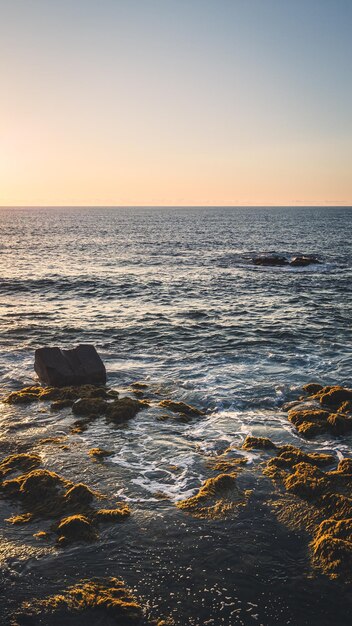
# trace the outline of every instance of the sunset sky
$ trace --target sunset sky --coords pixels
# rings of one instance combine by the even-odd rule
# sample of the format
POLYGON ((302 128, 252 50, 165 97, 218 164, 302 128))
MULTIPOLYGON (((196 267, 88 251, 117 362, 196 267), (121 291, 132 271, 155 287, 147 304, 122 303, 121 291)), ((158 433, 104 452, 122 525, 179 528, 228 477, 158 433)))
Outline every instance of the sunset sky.
POLYGON ((352 204, 352 0, 0 0, 0 205, 135 205, 352 204))

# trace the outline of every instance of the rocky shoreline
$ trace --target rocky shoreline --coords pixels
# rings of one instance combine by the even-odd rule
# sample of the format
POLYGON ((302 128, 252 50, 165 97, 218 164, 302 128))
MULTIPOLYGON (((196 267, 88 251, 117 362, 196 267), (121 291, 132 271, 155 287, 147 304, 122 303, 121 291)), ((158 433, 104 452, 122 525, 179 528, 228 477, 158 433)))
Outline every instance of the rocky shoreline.
MULTIPOLYGON (((243 476, 267 490, 266 505, 288 530, 307 533, 307 558, 312 569, 345 585, 351 584, 352 541, 352 458, 337 459, 335 455, 311 451, 292 445, 278 445, 269 438, 248 436, 241 446, 231 446, 206 459, 211 474, 192 496, 177 501, 175 505, 180 514, 211 523, 234 518, 256 498, 257 490, 241 483, 243 476)), ((80 475, 75 481, 47 467, 46 456, 36 449, 24 449, 19 436, 17 449, 0 459, 0 498, 15 509, 5 522, 15 528, 37 526, 33 536, 35 541, 48 547, 55 546, 61 550, 81 542, 99 542, 99 536, 106 524, 124 524, 135 513, 132 506, 83 482, 80 475)), ((84 385, 57 388, 53 387, 29 386, 13 392, 3 398, 4 405, 25 407, 42 406, 54 416, 62 411, 71 415, 71 424, 67 434, 37 440, 41 450, 48 446, 68 449, 68 441, 103 419, 111 428, 121 428, 141 412, 153 408, 159 421, 172 420, 181 425, 205 418, 205 411, 180 401, 161 397, 156 389, 144 382, 134 382, 122 393, 105 386, 84 385)), ((145 624, 173 624, 167 617, 150 618, 120 579, 95 579, 82 580, 62 591, 61 595, 29 601, 14 613, 12 625, 60 624, 65 615, 78 619, 95 612, 114 623, 135 626, 145 624)), ((352 429, 352 390, 339 386, 324 387, 315 383, 305 385, 300 399, 284 406, 290 422, 306 448, 310 438, 326 432, 342 437, 352 429)), ((87 462, 98 463, 103 472, 112 452, 108 449, 96 447, 88 450, 87 462)), ((154 494, 163 500, 164 494, 154 494)))

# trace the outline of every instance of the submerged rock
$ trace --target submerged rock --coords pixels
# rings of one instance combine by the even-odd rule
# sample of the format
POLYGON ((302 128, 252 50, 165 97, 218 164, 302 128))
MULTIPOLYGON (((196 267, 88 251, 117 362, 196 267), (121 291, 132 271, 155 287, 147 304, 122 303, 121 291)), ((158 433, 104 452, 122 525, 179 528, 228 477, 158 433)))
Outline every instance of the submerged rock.
POLYGON ((160 406, 169 410, 172 412, 189 417, 205 416, 205 412, 195 407, 179 401, 165 400, 159 402, 159 406, 160 406))
POLYGON ((286 446, 291 449, 282 450, 265 465, 264 473, 283 486, 285 493, 280 499, 272 503, 280 521, 293 528, 311 533, 312 540, 310 544, 312 564, 332 578, 338 577, 345 581, 352 581, 351 567, 352 563, 352 459, 347 458, 340 461, 336 469, 328 471, 323 467, 331 465, 334 461, 334 457, 328 454, 306 453, 296 448, 286 446))
POLYGON ((37 349, 35 353, 35 361, 34 368, 41 382, 50 385, 58 387, 70 385, 77 385, 86 384, 101 385, 106 383, 106 371, 103 363, 94 346, 90 345, 81 345, 71 350, 60 349, 57 347, 46 347, 37 349))
POLYGON ((242 448, 247 450, 256 449, 275 449, 278 447, 271 440, 267 438, 250 436, 248 435, 242 445, 242 448))
POLYGON ((145 619, 143 608, 121 580, 116 578, 83 580, 55 595, 25 603, 15 616, 14 626, 21 626, 25 624, 32 624, 50 626, 55 626, 68 623, 73 625, 85 623, 104 624, 115 624, 121 626, 162 626, 165 622, 152 622, 145 619), (36 619, 33 621, 24 621, 32 616, 36 619))
POLYGON ((97 534, 90 520, 85 515, 77 514, 63 518, 56 526, 56 533, 59 535, 58 540, 59 542, 86 541, 91 541, 97 539, 97 534))
POLYGON ((40 462, 40 457, 33 455, 20 454, 8 457, 0 463, 0 478, 12 474, 27 470, 26 472, 0 482, 0 494, 6 498, 17 500, 21 503, 25 512, 19 515, 15 515, 7 519, 8 523, 16 524, 27 523, 37 518, 62 520, 54 527, 62 539, 73 540, 78 537, 89 539, 95 538, 97 534, 93 524, 99 521, 114 522, 117 518, 121 520, 129 515, 128 507, 124 505, 114 509, 101 509, 97 512, 94 506, 95 501, 103 496, 82 483, 74 483, 51 471, 37 467, 40 462))
POLYGON ((247 498, 248 492, 244 492, 239 489, 237 483, 237 473, 220 474, 214 478, 207 479, 200 488, 197 494, 184 500, 179 501, 176 506, 181 509, 190 513, 195 517, 207 519, 218 519, 225 518, 233 512, 236 507, 245 504, 247 498))
POLYGON ((316 383, 310 383, 302 387, 308 396, 306 401, 302 401, 290 408, 293 405, 288 406, 288 419, 296 428, 298 433, 308 438, 327 432, 333 435, 338 436, 345 434, 352 431, 352 390, 341 386, 322 386, 316 383))

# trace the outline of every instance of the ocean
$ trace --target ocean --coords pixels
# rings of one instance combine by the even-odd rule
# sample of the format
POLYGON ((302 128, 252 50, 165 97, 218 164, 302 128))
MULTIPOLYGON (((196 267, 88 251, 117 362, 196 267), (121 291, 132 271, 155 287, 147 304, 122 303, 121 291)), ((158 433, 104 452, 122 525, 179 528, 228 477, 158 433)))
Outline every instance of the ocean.
MULTIPOLYGON (((0 213, 0 262, 1 386, 3 394, 34 382, 34 349, 43 346, 73 347, 81 342, 94 344, 106 365, 110 387, 124 389, 140 380, 165 397, 195 405, 206 412, 206 417, 186 424, 157 420, 154 409, 143 411, 123 428, 115 430, 101 421, 74 438, 75 455, 60 449, 53 455, 47 449, 42 454, 49 467, 73 478, 78 474, 96 488, 103 486, 131 505, 131 520, 125 525, 105 529, 99 545, 75 546, 65 551, 38 549, 33 543, 33 530, 8 528, 1 517, 2 546, 0 561, 4 597, 1 610, 5 617, 21 600, 59 590, 61 584, 92 575, 120 575, 148 604, 150 611, 172 617, 176 626, 230 625, 237 624, 347 625, 352 606, 343 586, 320 575, 310 575, 306 542, 274 519, 265 503, 265 490, 249 475, 243 478, 245 488, 258 490, 258 500, 237 519, 222 521, 195 520, 176 509, 175 503, 194 494, 208 474, 206 459, 230 446, 241 446, 247 434, 268 437, 278 444, 289 443, 320 452, 331 452, 338 458, 352 454, 352 435, 334 438, 327 434, 307 443, 294 430, 281 406, 299 397, 301 386, 310 381, 351 386, 352 360, 351 333, 352 209, 340 207, 68 208, 1 208, 0 213), (253 265, 253 258, 268 251, 286 255, 316 254, 321 262, 304 267, 262 267, 253 265), (85 451, 95 446, 114 450, 106 471, 89 460, 85 451)), ((65 433, 71 411, 55 414, 31 407, 4 407, 0 427, 3 457, 12 440, 65 433), (20 419, 25 428, 12 434, 11 425, 20 419)), ((249 466, 257 453, 246 453, 249 466)))

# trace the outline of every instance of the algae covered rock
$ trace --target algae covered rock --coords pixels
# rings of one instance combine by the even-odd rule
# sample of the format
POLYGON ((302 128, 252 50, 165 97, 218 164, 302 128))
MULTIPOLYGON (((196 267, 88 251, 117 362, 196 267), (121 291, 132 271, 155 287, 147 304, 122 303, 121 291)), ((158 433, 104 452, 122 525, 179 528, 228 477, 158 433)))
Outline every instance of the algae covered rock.
POLYGON ((102 415, 106 413, 108 407, 108 403, 104 399, 100 398, 82 398, 74 403, 72 407, 72 412, 76 415, 82 416, 97 415, 102 415))
POLYGON ((335 469, 330 470, 323 468, 332 464, 334 456, 316 453, 309 453, 287 447, 267 463, 264 473, 283 485, 285 492, 274 504, 279 520, 290 527, 311 533, 310 554, 313 566, 321 570, 330 577, 352 582, 352 538, 351 534, 352 504, 352 459, 347 458, 340 461, 335 469))
POLYGON ((70 542, 75 541, 91 541, 97 538, 97 534, 90 520, 84 515, 79 514, 73 515, 64 518, 56 525, 56 532, 59 536, 58 541, 61 542, 66 541, 70 542))
POLYGON ((225 473, 206 480, 195 495, 189 498, 177 502, 177 507, 191 514, 195 517, 207 519, 218 519, 225 518, 232 513, 239 506, 245 504, 246 500, 248 494, 240 490, 237 484, 237 473, 225 473))
POLYGON ((36 468, 40 466, 41 462, 41 458, 39 455, 35 454, 19 453, 21 454, 14 454, 7 457, 0 462, 0 478, 12 473, 17 472, 27 472, 36 468))
POLYGON ((296 428, 298 433, 306 438, 310 438, 327 432, 328 433, 335 436, 340 436, 352 431, 352 415, 351 411, 352 401, 352 390, 339 386, 327 386, 323 387, 317 383, 310 383, 302 387, 308 395, 308 401, 286 406, 286 411, 288 408, 288 419, 296 428))
POLYGON ((96 447, 89 450, 88 453, 92 458, 94 460, 101 460, 107 457, 112 455, 113 453, 112 451, 104 449, 97 447, 96 447))
POLYGON ((195 407, 179 401, 163 400, 158 404, 163 408, 167 409, 172 412, 192 418, 193 417, 204 416, 205 412, 195 407))
POLYGON ((87 622, 97 624, 115 624, 121 626, 157 626, 163 622, 151 622, 145 618, 143 609, 121 579, 114 578, 82 580, 55 595, 42 599, 35 599, 30 602, 25 602, 15 616, 14 626, 21 626, 25 624, 35 624, 35 626, 59 626, 68 623, 73 626, 87 622), (31 616, 35 617, 35 621, 25 621, 26 617, 30 618, 31 616))
POLYGON ((118 508, 110 509, 99 509, 95 514, 95 519, 99 522, 108 522, 121 521, 126 518, 130 516, 130 508, 126 505, 122 505, 118 508))
POLYGON ((267 438, 250 436, 248 435, 241 447, 246 450, 257 449, 275 449, 278 447, 271 440, 267 438))
POLYGON ((144 407, 143 403, 138 400, 127 397, 117 399, 110 403, 109 404, 106 413, 107 419, 117 424, 128 420, 134 417, 144 407))

